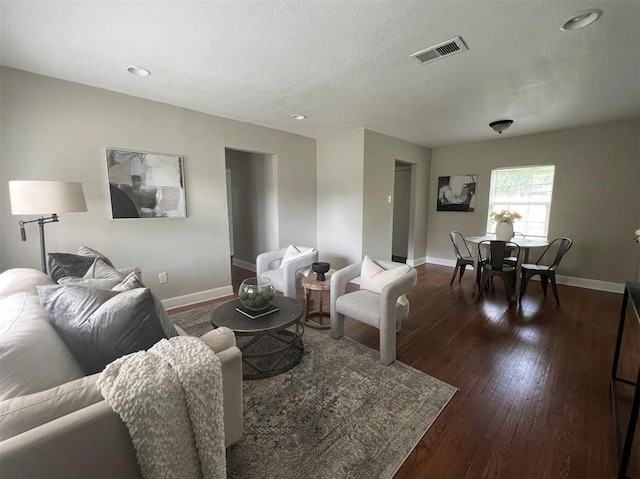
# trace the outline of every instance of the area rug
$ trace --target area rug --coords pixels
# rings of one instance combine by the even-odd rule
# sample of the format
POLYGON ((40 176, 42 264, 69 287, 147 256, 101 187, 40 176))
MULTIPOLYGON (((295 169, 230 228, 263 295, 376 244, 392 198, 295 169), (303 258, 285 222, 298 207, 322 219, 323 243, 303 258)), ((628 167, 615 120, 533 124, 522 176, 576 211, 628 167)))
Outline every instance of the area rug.
MULTIPOLYGON (((347 338, 331 339, 329 332, 306 328, 303 336, 305 352, 301 363, 289 371, 271 378, 243 382, 244 400, 244 435, 241 441, 227 450, 227 470, 229 478, 255 479, 260 478, 312 478, 316 479, 361 478, 392 478, 395 473, 455 393, 456 388, 397 361, 387 367, 379 362, 378 352, 347 338)), ((174 315, 170 318, 188 333, 197 336, 211 329, 210 320, 214 305, 174 315)))

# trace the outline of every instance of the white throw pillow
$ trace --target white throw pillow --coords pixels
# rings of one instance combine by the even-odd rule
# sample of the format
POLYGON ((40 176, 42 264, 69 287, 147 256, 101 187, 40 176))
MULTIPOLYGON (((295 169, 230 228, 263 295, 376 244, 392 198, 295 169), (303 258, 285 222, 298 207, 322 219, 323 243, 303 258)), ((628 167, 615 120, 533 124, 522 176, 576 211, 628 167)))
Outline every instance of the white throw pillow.
MULTIPOLYGON (((279 268, 283 269, 285 264, 290 261, 300 256, 308 253, 308 251, 302 251, 295 246, 290 244, 288 247, 282 260, 279 268)), ((306 277, 310 275, 312 271, 311 267, 309 266, 300 271, 299 274, 306 277)))
MULTIPOLYGON (((364 257, 361 269, 361 284, 360 288, 365 289, 380 294, 384 286, 408 273, 410 266, 403 265, 387 270, 376 263, 367 256, 364 257)), ((405 293, 397 299, 398 304, 405 306, 408 304, 405 293)))
POLYGON ((287 249, 283 258, 280 265, 280 269, 282 269, 286 263, 295 258, 301 255, 302 253, 298 248, 293 245, 290 244, 287 249))

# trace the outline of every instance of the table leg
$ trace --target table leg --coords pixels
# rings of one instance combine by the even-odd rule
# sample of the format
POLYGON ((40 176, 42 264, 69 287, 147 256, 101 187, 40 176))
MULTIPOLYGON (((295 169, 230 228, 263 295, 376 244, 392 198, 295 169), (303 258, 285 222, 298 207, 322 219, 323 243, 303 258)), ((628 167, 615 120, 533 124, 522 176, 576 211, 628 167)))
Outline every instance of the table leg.
POLYGON ((305 287, 304 290, 304 303, 303 318, 307 319, 310 310, 311 294, 310 290, 305 287))
POLYGON ((520 304, 521 279, 521 266, 523 262, 527 262, 528 260, 529 248, 521 248, 517 260, 516 266, 515 277, 515 286, 514 290, 516 306, 520 304))
POLYGON ((478 245, 473 244, 471 249, 474 259, 474 266, 473 264, 474 272, 473 270, 474 278, 474 286, 473 293, 476 297, 479 293, 479 287, 477 277, 478 279, 479 257, 479 250, 478 245))
MULTIPOLYGON (((322 319, 324 317, 329 317, 329 313, 323 311, 323 298, 324 290, 319 290, 320 296, 320 300, 319 309, 316 311, 311 311, 310 306, 310 299, 309 302, 309 306, 306 307, 303 324, 314 329, 329 329, 331 324, 323 324, 322 319), (318 317, 317 321, 312 319, 312 317, 318 317)), ((309 299, 311 296, 311 290, 309 290, 309 299)))

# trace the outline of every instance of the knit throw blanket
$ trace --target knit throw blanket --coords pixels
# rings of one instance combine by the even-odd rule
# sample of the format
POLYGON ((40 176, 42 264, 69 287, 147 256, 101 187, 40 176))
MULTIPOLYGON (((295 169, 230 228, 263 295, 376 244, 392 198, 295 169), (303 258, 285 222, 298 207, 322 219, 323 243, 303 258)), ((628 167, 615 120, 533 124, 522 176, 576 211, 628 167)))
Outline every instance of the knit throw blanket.
POLYGON ((223 418, 223 400, 221 366, 219 358, 206 344, 194 337, 180 336, 160 341, 147 351, 142 351, 125 356, 108 365, 97 380, 97 386, 106 400, 127 426, 136 451, 142 474, 145 479, 200 479, 221 479, 226 477, 225 444, 223 418))

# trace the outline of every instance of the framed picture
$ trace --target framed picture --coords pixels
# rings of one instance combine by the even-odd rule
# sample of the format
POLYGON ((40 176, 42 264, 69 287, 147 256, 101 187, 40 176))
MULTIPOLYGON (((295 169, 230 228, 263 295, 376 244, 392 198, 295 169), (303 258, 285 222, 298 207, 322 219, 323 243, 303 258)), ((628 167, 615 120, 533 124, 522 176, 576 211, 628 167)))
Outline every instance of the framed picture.
POLYGON ((475 208, 476 198, 476 187, 478 174, 470 174, 468 175, 442 176, 438 178, 438 188, 437 211, 450 211, 473 212, 475 208))
POLYGON ((183 167, 183 157, 174 155, 144 152, 107 148, 106 152, 112 216, 113 219, 135 218, 186 218, 185 194, 183 167))

